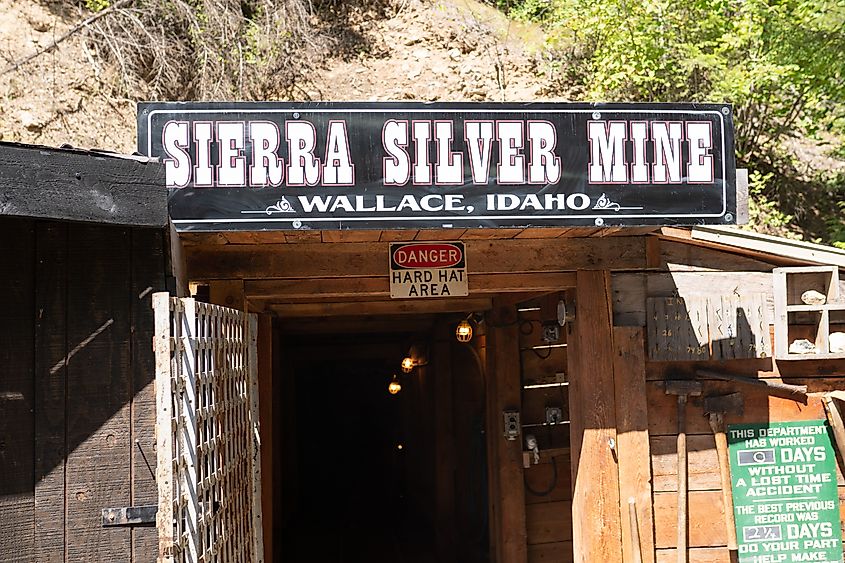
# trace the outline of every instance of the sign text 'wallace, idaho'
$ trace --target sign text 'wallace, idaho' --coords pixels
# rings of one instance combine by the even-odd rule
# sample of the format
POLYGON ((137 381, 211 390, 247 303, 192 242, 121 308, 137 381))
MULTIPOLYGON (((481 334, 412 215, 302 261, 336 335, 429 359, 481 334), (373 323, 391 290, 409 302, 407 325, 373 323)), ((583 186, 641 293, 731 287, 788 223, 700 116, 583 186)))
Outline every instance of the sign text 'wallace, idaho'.
POLYGON ((151 103, 138 105, 139 151, 164 161, 171 214, 179 230, 350 229, 493 227, 730 224, 736 222, 735 168, 730 107, 720 105, 683 105, 304 103, 151 103))

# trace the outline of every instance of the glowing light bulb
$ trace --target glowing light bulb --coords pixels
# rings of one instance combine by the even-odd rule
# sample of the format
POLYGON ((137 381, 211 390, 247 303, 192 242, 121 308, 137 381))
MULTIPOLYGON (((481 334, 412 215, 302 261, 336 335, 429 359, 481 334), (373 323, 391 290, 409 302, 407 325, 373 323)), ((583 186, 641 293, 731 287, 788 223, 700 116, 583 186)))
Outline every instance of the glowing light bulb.
POLYGON ((393 395, 398 394, 401 390, 401 385, 398 380, 396 375, 394 375, 393 378, 389 384, 388 389, 389 393, 393 395))
POLYGON ((412 358, 408 356, 403 359, 401 363, 401 368, 404 373, 409 373, 414 369, 415 363, 412 358))
POLYGON ((461 342, 469 342, 472 338, 473 332, 471 324, 468 320, 464 319, 457 326, 455 334, 458 341, 461 342))

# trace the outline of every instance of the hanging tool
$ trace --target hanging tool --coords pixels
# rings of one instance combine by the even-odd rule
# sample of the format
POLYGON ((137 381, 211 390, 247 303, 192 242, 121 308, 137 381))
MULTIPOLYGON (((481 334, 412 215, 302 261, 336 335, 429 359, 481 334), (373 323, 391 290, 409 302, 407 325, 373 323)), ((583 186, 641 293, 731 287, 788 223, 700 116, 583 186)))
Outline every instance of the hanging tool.
POLYGON ((770 395, 789 399, 805 403, 807 402, 807 385, 792 385, 770 380, 717 372, 709 370, 696 370, 696 375, 703 378, 714 379, 739 383, 763 389, 770 395))
POLYGON ((845 460, 845 423, 843 420, 842 415, 834 399, 845 401, 845 392, 841 391, 834 391, 824 394, 823 401, 827 419, 834 436, 834 442, 841 460, 845 460))
POLYGON ((677 441, 678 471, 678 497, 677 501, 678 525, 677 547, 678 563, 687 563, 688 494, 687 477, 686 416, 686 408, 688 396, 701 396, 702 385, 699 381, 681 380, 666 380, 665 385, 665 391, 667 395, 677 395, 678 434, 677 441))
POLYGON ((737 392, 722 396, 706 397, 704 401, 704 412, 708 416, 710 425, 714 435, 719 464, 723 503, 727 536, 727 546, 729 550, 730 559, 733 563, 738 560, 738 546, 732 494, 732 484, 730 474, 730 464, 726 432, 726 415, 741 416, 744 412, 744 401, 741 393, 737 392))
POLYGON ((629 521, 632 545, 632 559, 633 563, 642 563, 641 545, 636 508, 636 501, 634 497, 630 497, 628 500, 629 510, 629 521))

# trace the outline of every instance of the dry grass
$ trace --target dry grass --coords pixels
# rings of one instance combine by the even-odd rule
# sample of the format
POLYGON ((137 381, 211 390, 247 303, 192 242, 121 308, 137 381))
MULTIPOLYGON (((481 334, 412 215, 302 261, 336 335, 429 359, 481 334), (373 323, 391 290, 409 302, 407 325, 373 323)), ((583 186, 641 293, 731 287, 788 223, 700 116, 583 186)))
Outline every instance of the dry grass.
POLYGON ((263 99, 294 96, 318 65, 332 41, 321 31, 309 0, 136 0, 131 5, 95 22, 88 29, 88 45, 95 61, 107 61, 119 67, 118 82, 112 86, 126 94, 137 93, 151 99, 185 100, 190 99, 263 99))

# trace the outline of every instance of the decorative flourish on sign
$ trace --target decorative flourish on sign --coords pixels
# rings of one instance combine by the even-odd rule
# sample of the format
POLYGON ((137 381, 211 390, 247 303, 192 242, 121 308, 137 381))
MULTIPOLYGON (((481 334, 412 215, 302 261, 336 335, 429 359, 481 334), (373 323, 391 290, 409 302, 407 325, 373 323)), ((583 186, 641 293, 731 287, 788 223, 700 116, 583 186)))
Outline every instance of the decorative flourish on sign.
POLYGON ((242 210, 240 214, 265 214, 269 216, 279 213, 295 213, 295 210, 290 202, 284 197, 282 197, 273 204, 268 206, 263 210, 259 211, 255 210, 242 210))
POLYGON ((284 197, 283 197, 274 204, 275 205, 268 206, 265 211, 267 215, 271 215, 275 213, 291 213, 295 211, 289 201, 284 197))
MULTIPOLYGON (((644 207, 624 207, 608 198, 603 192, 594 205, 593 210, 610 210, 614 211, 627 210, 640 210, 644 207)), ((597 226, 601 226, 598 223, 597 226)))
POLYGON ((595 210, 609 210, 618 211, 622 208, 618 203, 614 202, 607 197, 605 193, 601 194, 593 208, 595 210))

